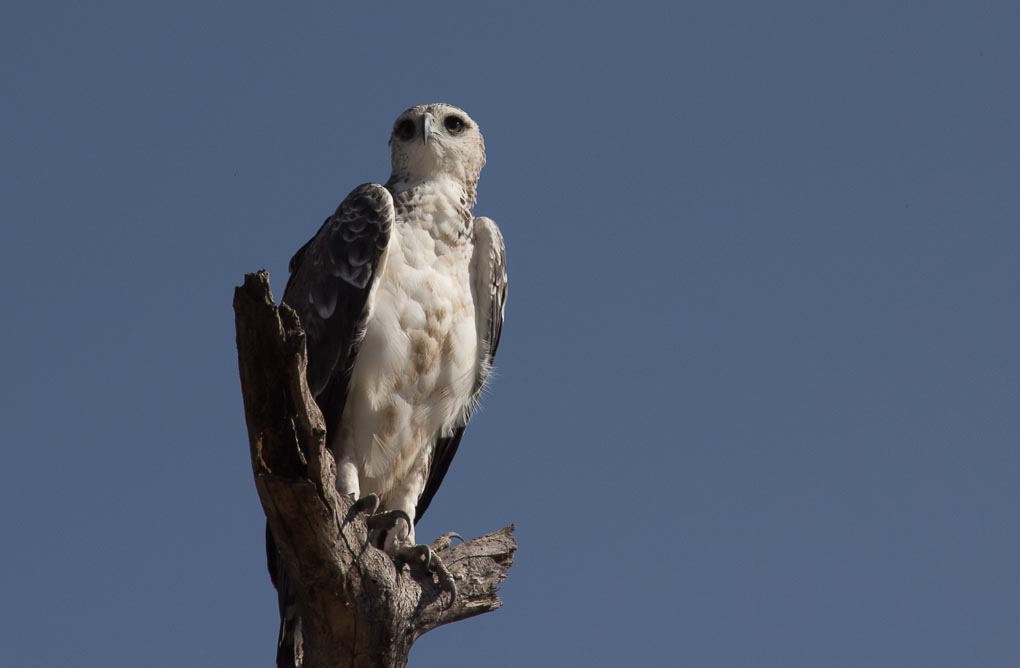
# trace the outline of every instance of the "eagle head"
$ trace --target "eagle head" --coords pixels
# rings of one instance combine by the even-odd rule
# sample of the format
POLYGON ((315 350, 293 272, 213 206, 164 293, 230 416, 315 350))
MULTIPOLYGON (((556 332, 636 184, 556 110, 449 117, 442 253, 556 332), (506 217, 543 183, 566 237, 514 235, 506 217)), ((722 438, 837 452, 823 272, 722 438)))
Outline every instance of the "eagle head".
POLYGON ((402 113, 395 121, 390 141, 392 153, 392 182, 414 183, 432 180, 441 176, 450 176, 473 191, 485 162, 484 140, 477 124, 463 110, 445 103, 416 105, 402 113))

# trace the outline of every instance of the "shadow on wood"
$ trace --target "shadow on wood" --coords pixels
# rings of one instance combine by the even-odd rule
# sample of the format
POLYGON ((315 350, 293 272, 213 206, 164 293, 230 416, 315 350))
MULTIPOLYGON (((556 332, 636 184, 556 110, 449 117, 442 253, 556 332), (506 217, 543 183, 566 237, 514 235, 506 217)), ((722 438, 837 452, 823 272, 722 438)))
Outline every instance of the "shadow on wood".
POLYGON ((305 336, 296 314, 287 305, 275 306, 266 271, 246 275, 244 285, 235 289, 234 304, 240 377, 256 488, 295 595, 302 626, 304 668, 347 666, 362 668, 405 666, 412 643, 421 635, 439 626, 500 608, 497 586, 506 576, 516 549, 512 526, 438 552, 458 582, 459 594, 450 606, 449 596, 423 567, 397 564, 384 552, 369 545, 364 515, 352 508, 353 502, 335 491, 335 462, 326 445, 324 420, 305 383, 306 357, 305 336))

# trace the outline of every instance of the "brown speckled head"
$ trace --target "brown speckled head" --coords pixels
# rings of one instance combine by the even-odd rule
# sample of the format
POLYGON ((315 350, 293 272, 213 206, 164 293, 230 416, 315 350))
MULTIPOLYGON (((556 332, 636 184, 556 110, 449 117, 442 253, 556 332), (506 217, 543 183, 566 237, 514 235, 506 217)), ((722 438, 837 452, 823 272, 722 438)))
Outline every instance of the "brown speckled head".
POLYGON ((435 103, 412 107, 401 114, 395 121, 390 141, 392 152, 392 172, 390 185, 410 185, 447 175, 461 183, 473 197, 481 170, 485 163, 484 141, 477 124, 462 110, 449 104, 435 103))

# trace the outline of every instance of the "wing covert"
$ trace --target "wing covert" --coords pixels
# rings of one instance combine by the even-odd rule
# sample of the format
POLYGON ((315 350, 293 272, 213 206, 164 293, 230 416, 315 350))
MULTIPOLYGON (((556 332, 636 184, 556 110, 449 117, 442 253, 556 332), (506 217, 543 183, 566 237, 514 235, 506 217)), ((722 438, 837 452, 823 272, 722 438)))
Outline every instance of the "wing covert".
POLYGON ((371 304, 372 289, 382 272, 394 217, 393 199, 385 188, 376 184, 364 184, 354 189, 325 222, 315 236, 296 253, 290 264, 291 275, 282 300, 297 311, 306 334, 309 361, 307 373, 308 384, 327 417, 327 428, 338 419, 345 400, 351 371, 371 304), (329 410, 322 403, 325 394, 332 395, 329 410))

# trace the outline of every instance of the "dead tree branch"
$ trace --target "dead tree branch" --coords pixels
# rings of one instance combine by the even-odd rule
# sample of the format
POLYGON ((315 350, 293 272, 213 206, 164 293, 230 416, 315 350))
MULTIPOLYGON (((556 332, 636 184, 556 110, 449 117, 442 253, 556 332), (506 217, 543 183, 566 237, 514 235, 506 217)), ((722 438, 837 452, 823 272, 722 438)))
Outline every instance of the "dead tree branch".
POLYGON ((305 336, 295 312, 285 305, 275 306, 266 271, 246 275, 244 285, 235 289, 234 304, 240 376, 256 488, 295 593, 302 622, 305 668, 347 667, 365 668, 404 667, 412 644, 419 636, 439 626, 500 608, 497 586, 506 576, 516 549, 512 526, 439 552, 456 579, 460 594, 448 608, 449 596, 423 567, 396 564, 386 553, 369 545, 364 515, 352 509, 352 501, 335 492, 335 460, 326 445, 324 420, 307 387, 305 336))

